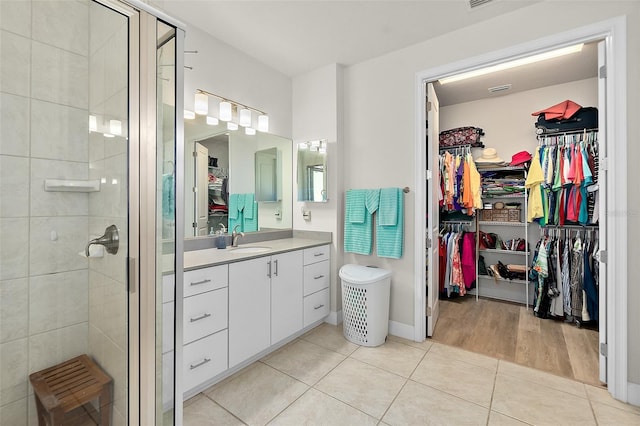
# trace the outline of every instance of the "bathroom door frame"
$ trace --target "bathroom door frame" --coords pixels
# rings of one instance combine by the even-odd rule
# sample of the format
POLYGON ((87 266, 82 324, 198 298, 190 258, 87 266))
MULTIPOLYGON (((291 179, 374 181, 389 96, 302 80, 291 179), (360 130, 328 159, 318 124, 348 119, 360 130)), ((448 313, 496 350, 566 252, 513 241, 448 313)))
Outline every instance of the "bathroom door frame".
MULTIPOLYGON (((426 188, 425 103, 425 83, 432 82, 444 77, 465 72, 522 57, 578 43, 604 40, 606 44, 606 132, 598 137, 607 143, 607 158, 605 163, 617 165, 608 168, 607 197, 607 214, 605 219, 607 258, 606 295, 607 377, 608 389, 614 398, 627 402, 638 403, 640 388, 628 382, 628 256, 626 248, 628 243, 627 176, 627 115, 626 98, 627 88, 626 17, 617 17, 500 50, 416 73, 415 86, 415 156, 416 196, 415 229, 425 233, 426 188)), ((426 293, 425 288, 425 238, 415 238, 414 257, 414 341, 424 341, 426 337, 425 314, 426 293)))

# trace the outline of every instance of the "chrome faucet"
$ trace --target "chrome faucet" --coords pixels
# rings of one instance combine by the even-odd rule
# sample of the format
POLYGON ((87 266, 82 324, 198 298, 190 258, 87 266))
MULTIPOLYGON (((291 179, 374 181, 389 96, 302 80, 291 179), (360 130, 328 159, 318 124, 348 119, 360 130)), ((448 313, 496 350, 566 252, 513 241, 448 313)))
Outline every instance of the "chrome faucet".
POLYGON ((238 245, 238 241, 239 237, 244 237, 245 234, 242 232, 237 232, 237 228, 241 225, 239 224, 238 224, 234 226, 232 233, 232 242, 231 246, 233 247, 237 247, 238 245))

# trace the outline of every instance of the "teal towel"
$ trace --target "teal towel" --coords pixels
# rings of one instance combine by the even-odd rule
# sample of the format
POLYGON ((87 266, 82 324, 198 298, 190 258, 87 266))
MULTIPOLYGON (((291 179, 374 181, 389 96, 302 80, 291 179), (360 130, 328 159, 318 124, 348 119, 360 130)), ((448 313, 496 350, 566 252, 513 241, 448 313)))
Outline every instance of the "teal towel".
POLYGON ((349 190, 346 194, 344 234, 344 251, 349 252, 366 255, 372 254, 372 241, 373 237, 372 220, 372 216, 366 212, 364 206, 366 190, 349 190), (362 217, 362 222, 352 222, 350 218, 357 218, 362 217))
POLYGON ((253 219, 254 217, 254 198, 255 198, 253 193, 246 193, 248 194, 244 194, 244 212, 245 220, 248 219, 253 219))
POLYGON ((244 230, 244 222, 243 215, 240 211, 235 219, 230 217, 228 219, 228 228, 229 232, 233 231, 236 225, 239 225, 236 231, 241 232, 245 231, 244 230))
POLYGON ((380 196, 381 190, 379 189, 371 189, 366 191, 365 206, 369 214, 373 215, 379 207, 380 196))
POLYGON ((245 207, 245 195, 247 194, 237 194, 237 210, 240 212, 244 212, 246 213, 244 209, 245 207))
MULTIPOLYGON (((238 219, 238 194, 230 194, 229 196, 228 211, 228 217, 230 221, 234 219, 234 221, 238 219)), ((232 229, 231 222, 229 222, 229 226, 227 227, 231 230, 232 229)))
POLYGON ((365 222, 365 208, 366 190, 362 190, 358 189, 354 190, 347 190, 346 197, 346 203, 348 211, 345 217, 346 222, 355 223, 359 223, 361 224, 365 222))
POLYGON ((162 211, 164 219, 175 220, 175 190, 174 179, 172 174, 164 174, 162 178, 162 211))
MULTIPOLYGON (((398 222, 398 210, 399 206, 397 192, 400 188, 385 188, 380 190, 380 197, 378 217, 378 224, 385 226, 395 226, 398 222)), ((399 197, 403 197, 401 193, 399 197)))
POLYGON ((376 249, 378 257, 385 257, 398 259, 402 257, 403 253, 404 221, 404 198, 402 188, 388 188, 381 190, 380 201, 380 208, 377 215, 376 232, 376 249), (396 206, 396 225, 383 225, 383 218, 385 223, 392 221, 389 217, 385 217, 386 213, 382 214, 383 209, 393 210, 391 204, 396 206), (389 207, 384 206, 389 205, 389 207))
POLYGON ((245 206, 245 210, 243 232, 251 232, 258 231, 258 203, 254 201, 252 207, 245 206), (247 217, 249 212, 251 212, 251 218, 247 217))

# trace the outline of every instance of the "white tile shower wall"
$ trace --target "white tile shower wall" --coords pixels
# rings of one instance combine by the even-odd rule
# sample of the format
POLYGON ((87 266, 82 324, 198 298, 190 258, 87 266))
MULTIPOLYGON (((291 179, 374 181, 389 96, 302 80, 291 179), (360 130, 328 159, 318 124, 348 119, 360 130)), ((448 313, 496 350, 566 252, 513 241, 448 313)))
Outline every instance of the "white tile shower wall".
POLYGON ((44 192, 43 180, 47 178, 85 179, 89 176, 88 119, 88 1, 33 2, 29 0, 0 1, 0 197, 0 424, 15 425, 37 424, 34 401, 28 380, 28 374, 88 351, 88 261, 77 254, 84 250, 88 235, 88 195, 82 194, 44 192))

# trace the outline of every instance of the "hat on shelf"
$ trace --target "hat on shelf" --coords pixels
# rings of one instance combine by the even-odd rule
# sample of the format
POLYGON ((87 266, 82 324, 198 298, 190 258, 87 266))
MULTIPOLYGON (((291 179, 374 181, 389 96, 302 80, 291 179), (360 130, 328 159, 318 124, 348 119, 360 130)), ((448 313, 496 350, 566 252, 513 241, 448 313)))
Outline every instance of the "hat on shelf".
POLYGON ((530 153, 526 151, 522 151, 513 155, 512 158, 510 165, 513 166, 517 166, 525 163, 531 161, 532 157, 530 153))
POLYGON ((476 163, 497 164, 501 164, 505 162, 498 156, 496 149, 492 148, 485 148, 482 153, 481 157, 475 160, 476 163))

